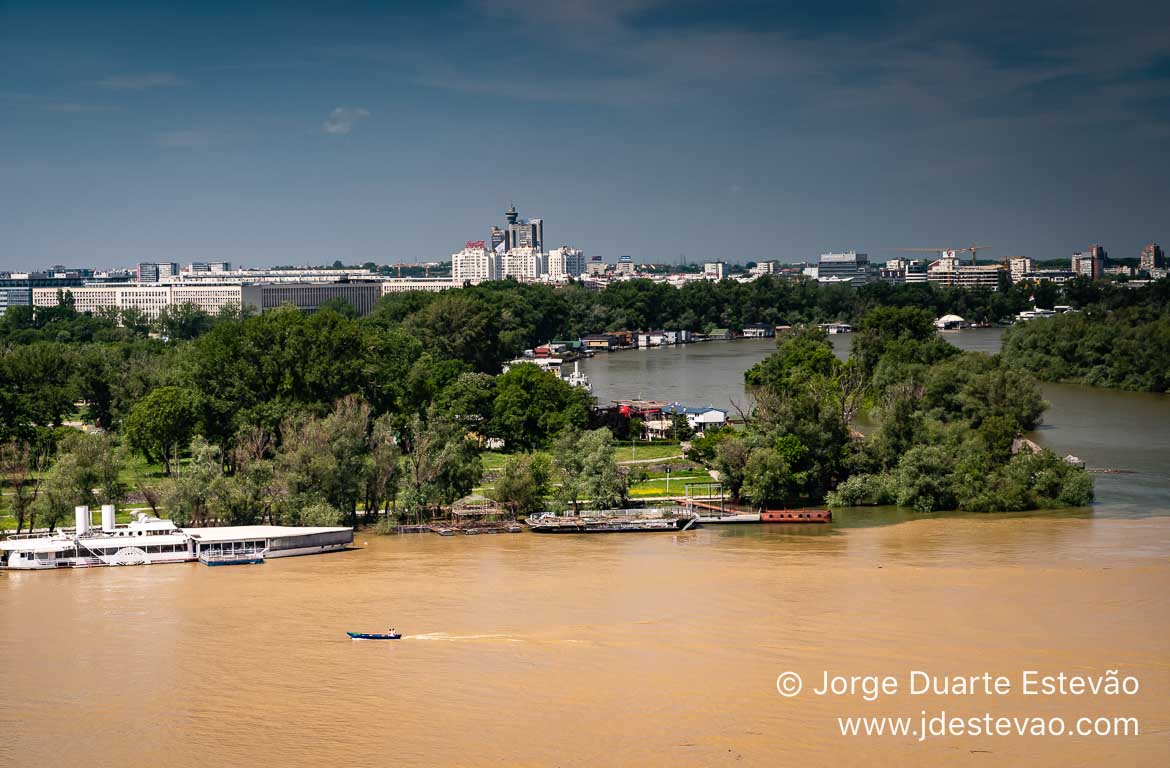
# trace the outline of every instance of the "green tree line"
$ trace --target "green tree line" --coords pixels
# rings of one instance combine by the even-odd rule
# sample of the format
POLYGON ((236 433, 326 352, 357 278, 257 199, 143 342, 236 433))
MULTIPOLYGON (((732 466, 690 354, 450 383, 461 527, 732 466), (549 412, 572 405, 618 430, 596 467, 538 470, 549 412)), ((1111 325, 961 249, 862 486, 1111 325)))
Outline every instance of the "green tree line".
POLYGON ((859 323, 848 361, 835 359, 826 334, 815 329, 802 329, 779 338, 777 352, 744 374, 758 401, 745 431, 724 430, 693 441, 692 456, 715 467, 734 498, 761 507, 820 502, 827 498, 830 505, 897 504, 925 512, 936 510, 1002 511, 1085 505, 1093 499, 1091 476, 1048 451, 1012 450, 1015 439, 1038 424, 1046 406, 1034 377, 1007 365, 999 356, 960 351, 940 338, 933 326, 933 313, 923 309, 887 307, 869 312, 859 323), (863 435, 852 428, 861 415, 872 425, 863 435))

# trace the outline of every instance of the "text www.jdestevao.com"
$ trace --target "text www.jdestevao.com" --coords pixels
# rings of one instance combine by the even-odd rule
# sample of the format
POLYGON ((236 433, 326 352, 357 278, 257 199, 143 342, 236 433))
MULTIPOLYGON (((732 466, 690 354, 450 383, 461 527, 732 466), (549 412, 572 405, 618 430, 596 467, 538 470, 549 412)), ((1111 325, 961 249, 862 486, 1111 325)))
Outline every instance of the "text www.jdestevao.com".
POLYGON ((969 717, 950 716, 944 711, 931 715, 924 710, 917 716, 874 716, 838 717, 837 721, 841 736, 878 736, 913 737, 920 741, 930 738, 953 736, 1075 736, 1088 737, 1139 736, 1139 720, 1133 717, 1103 716, 1084 716, 1077 718, 1070 725, 1062 717, 1008 716, 997 716, 990 713, 969 717))

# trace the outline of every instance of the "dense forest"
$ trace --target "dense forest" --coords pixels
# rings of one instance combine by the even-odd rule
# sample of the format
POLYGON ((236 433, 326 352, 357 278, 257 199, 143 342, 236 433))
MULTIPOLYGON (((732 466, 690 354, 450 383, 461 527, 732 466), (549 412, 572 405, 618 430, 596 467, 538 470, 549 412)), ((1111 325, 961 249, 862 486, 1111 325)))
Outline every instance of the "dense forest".
MULTIPOLYGON (((340 301, 307 315, 289 307, 259 315, 229 309, 213 318, 187 305, 169 309, 153 322, 134 312, 78 313, 66 291, 55 308, 12 307, 0 320, 0 470, 4 504, 20 525, 52 525, 67 516, 72 505, 127 498, 184 519, 239 522, 356 519, 360 510, 404 509, 419 514, 466 494, 482 479, 481 446, 493 437, 515 452, 498 481, 518 508, 535 509, 553 486, 529 481, 555 477, 555 492, 564 504, 625 499, 622 479, 605 457, 628 424, 599 420, 588 395, 527 365, 500 374, 502 364, 541 341, 617 329, 741 327, 754 321, 783 325, 849 320, 860 327, 853 360, 840 365, 811 331, 784 338, 775 356, 747 374, 761 396, 751 426, 719 451, 697 440, 696 457, 723 466, 743 497, 757 502, 820 498, 835 488, 854 499, 896 500, 920 508, 1010 508, 1084 497, 1069 490, 1022 491, 1016 472, 1025 459, 1003 455, 1003 437, 1028 428, 1035 418, 991 397, 1010 385, 1014 399, 1035 389, 1024 368, 1044 376, 1165 389, 1165 319, 1166 287, 1127 289, 1073 282, 1060 291, 1046 284, 996 292, 875 284, 855 289, 765 277, 751 283, 697 282, 678 289, 644 280, 615 283, 600 291, 498 282, 445 292, 389 295, 365 318, 340 301), (1032 322, 1010 331, 1004 360, 949 354, 927 321, 948 311, 976 320, 1009 316, 1023 307, 1060 301, 1085 309, 1048 326, 1076 328, 1075 349, 1102 354, 1095 328, 1128 325, 1109 332, 1122 349, 1102 364, 1057 368, 1051 355, 1070 360, 1058 343, 1026 341, 1046 327, 1032 322), (862 408, 875 413, 881 427, 863 442, 849 439, 848 419, 862 408), (903 492, 916 468, 949 479, 943 489, 903 492), (980 473, 997 479, 1003 493, 980 498, 973 480, 980 473), (548 461, 524 452, 557 449, 548 461), (1138 340, 1147 320, 1159 334, 1138 340), (947 390, 944 382, 966 382, 973 389, 947 390), (981 452, 971 451, 967 440, 983 440, 981 452), (65 424, 98 428, 86 434, 65 424)), ((1048 467, 1065 487, 1065 469, 1048 467)))
POLYGON ((1092 477, 1046 450, 1013 452, 1014 438, 1036 426, 1045 408, 1038 385, 1030 375, 1006 366, 998 356, 959 351, 936 334, 931 312, 912 308, 884 308, 871 311, 860 320, 848 362, 837 360, 823 331, 805 328, 780 339, 777 352, 748 371, 744 379, 755 390, 757 405, 744 432, 728 430, 695 441, 736 496, 757 505, 817 501, 827 496, 830 505, 896 504, 924 512, 936 510, 1003 511, 1085 505, 1093 497, 1092 477), (876 426, 863 436, 850 427, 863 411, 876 426))
POLYGON ((1170 280, 1161 280, 1147 288, 1132 290, 1108 286, 1089 286, 1086 292, 1076 295, 1078 311, 1015 325, 1005 333, 1002 355, 1009 366, 1029 371, 1044 380, 1077 382, 1097 386, 1157 392, 1170 391, 1170 280))

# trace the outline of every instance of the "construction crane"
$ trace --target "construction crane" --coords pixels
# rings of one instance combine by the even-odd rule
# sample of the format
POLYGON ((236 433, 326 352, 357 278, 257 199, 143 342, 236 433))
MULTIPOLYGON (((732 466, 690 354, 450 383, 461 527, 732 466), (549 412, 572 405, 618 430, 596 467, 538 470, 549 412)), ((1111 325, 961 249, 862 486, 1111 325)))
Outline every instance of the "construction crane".
POLYGON ((992 246, 973 244, 967 247, 947 248, 905 248, 891 249, 896 251, 903 252, 937 253, 940 259, 945 257, 958 258, 958 254, 966 252, 971 252, 971 265, 977 265, 977 252, 991 248, 992 246))

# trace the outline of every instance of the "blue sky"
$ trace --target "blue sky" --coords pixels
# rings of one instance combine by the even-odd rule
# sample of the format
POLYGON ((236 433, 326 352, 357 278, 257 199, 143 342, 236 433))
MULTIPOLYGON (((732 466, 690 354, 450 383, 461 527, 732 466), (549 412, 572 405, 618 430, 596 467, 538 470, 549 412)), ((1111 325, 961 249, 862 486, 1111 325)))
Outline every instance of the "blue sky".
POLYGON ((444 259, 467 240, 483 238, 513 200, 523 216, 543 217, 548 247, 567 242, 612 260, 807 259, 824 250, 858 249, 882 259, 890 248, 990 243, 989 256, 1062 257, 1098 241, 1114 256, 1136 256, 1143 243, 1170 237, 1170 3, 822 3, 482 0, 422 3, 104 3, 0 0, 0 270, 56 264, 114 266, 145 260, 226 260, 249 265, 444 259))

